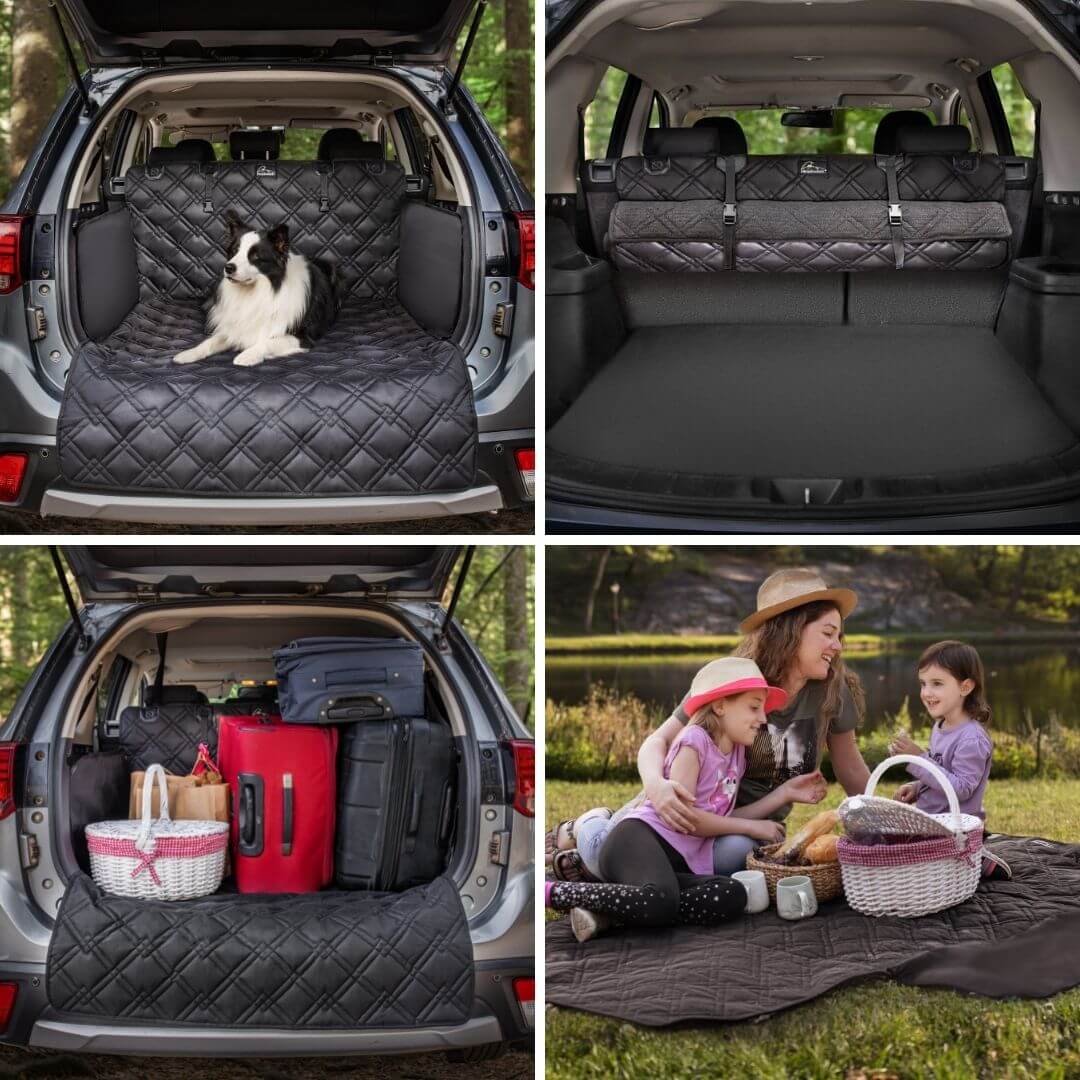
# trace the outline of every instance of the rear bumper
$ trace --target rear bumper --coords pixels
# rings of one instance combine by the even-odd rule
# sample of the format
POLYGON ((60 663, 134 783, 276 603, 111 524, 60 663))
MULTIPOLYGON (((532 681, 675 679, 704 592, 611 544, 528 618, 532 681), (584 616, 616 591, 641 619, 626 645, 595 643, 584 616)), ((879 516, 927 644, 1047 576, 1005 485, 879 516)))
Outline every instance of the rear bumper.
POLYGON ((276 1029, 249 1029, 153 1026, 66 1019, 50 1016, 47 1011, 32 1027, 29 1044, 32 1048, 132 1055, 212 1057, 254 1057, 413 1053, 454 1049, 502 1041, 506 1037, 496 1016, 475 1017, 456 1027, 360 1031, 291 1031, 276 1029))
POLYGON ((157 524, 283 526, 342 523, 389 522, 500 510, 505 504, 498 487, 492 483, 451 494, 376 497, 276 499, 272 498, 187 498, 119 495, 71 490, 53 485, 43 494, 41 514, 118 521, 147 522, 157 524))

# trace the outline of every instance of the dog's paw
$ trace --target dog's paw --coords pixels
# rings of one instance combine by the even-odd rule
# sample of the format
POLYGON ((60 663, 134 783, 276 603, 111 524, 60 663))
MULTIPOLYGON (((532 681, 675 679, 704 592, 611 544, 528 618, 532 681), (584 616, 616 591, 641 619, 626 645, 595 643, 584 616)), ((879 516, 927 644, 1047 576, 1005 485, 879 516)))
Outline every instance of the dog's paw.
POLYGON ((189 364, 201 359, 201 355, 196 347, 191 349, 185 350, 178 354, 173 358, 173 362, 177 364, 189 364))
POLYGON ((262 352, 256 349, 246 349, 236 355, 233 361, 234 365, 241 366, 255 366, 263 362, 264 356, 262 352))

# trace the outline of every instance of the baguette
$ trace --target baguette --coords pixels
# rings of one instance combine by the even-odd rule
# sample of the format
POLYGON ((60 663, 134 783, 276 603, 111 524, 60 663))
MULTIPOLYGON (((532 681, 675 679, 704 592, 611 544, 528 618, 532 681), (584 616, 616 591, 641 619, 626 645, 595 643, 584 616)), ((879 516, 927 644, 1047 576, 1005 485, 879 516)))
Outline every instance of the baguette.
POLYGON ((794 865, 811 842, 834 829, 839 821, 839 816, 836 810, 827 810, 816 815, 796 833, 785 841, 775 855, 776 861, 788 865, 794 865))

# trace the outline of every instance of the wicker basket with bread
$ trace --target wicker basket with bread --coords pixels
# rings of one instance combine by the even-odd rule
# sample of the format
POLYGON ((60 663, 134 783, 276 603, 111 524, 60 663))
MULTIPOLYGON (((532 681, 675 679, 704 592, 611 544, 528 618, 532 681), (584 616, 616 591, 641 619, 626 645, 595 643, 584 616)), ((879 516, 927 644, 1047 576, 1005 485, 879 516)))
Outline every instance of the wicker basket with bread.
POLYGON ((762 848, 747 857, 746 870, 759 870, 764 873, 771 900, 775 903, 777 881, 794 874, 802 874, 809 877, 819 902, 844 896, 840 865, 838 861, 837 846, 840 837, 833 833, 840 819, 834 809, 817 814, 799 830, 783 842, 762 848))

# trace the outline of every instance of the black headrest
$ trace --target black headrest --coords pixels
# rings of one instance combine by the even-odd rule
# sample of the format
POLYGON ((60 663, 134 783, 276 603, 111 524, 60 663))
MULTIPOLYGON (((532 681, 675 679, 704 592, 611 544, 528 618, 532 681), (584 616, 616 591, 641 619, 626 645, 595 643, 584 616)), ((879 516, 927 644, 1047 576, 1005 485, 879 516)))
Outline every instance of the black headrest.
POLYGON ((644 157, 659 158, 674 156, 700 156, 716 155, 720 153, 720 139, 717 130, 712 127, 697 127, 693 128, 670 128, 648 129, 644 138, 643 151, 644 157))
POLYGON ((244 700, 277 701, 278 695, 277 687, 261 685, 263 686, 240 687, 237 694, 237 699, 244 700))
POLYGON ((701 118, 693 124, 694 129, 707 128, 715 129, 719 138, 719 154, 727 156, 742 155, 748 155, 748 148, 745 134, 738 121, 731 117, 715 116, 701 118))
POLYGON ((879 123, 875 135, 873 154, 890 155, 897 153, 897 134, 901 127, 925 128, 934 125, 931 117, 925 113, 912 110, 896 110, 885 115, 879 123))
POLYGON ((152 148, 148 156, 148 164, 166 164, 180 162, 203 163, 216 161, 216 155, 210 142, 202 139, 183 139, 174 147, 158 147, 152 148))
POLYGON ((151 686, 147 694, 148 703, 160 705, 181 704, 198 704, 203 705, 208 704, 208 698, 193 685, 176 684, 163 686, 160 700, 156 699, 151 686))
POLYGON ((346 128, 334 128, 326 131, 320 141, 317 154, 319 161, 371 159, 382 159, 384 155, 381 144, 371 141, 366 141, 357 130, 346 128))
POLYGON ((901 127, 897 133, 897 151, 901 153, 914 154, 955 154, 968 152, 971 144, 971 136, 969 130, 961 125, 941 125, 928 127, 901 127))
POLYGON ((238 130, 231 133, 229 139, 230 153, 233 160, 273 160, 277 158, 283 138, 283 131, 248 131, 238 130))

